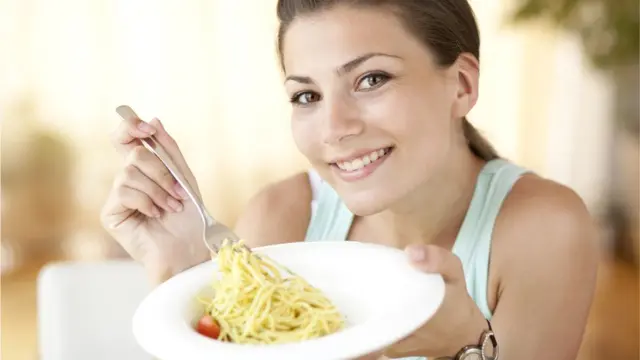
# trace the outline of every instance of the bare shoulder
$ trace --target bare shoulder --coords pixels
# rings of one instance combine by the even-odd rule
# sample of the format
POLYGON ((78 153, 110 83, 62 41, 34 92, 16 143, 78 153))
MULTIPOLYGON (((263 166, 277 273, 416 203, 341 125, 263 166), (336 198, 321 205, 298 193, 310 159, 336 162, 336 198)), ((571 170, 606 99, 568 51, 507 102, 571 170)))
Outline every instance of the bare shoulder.
POLYGON ((264 246, 274 244, 300 241, 304 239, 311 215, 312 192, 307 172, 302 172, 267 186, 255 195, 248 203, 243 213, 237 221, 235 229, 238 235, 242 237, 250 247, 264 246))
POLYGON ((494 228, 491 261, 491 270, 496 297, 494 324, 505 344, 505 352, 528 354, 530 359, 544 357, 549 354, 554 354, 554 359, 575 359, 582 339, 595 289, 597 270, 597 232, 596 227, 584 203, 574 191, 562 185, 528 173, 518 181, 504 202, 494 228))
POLYGON ((494 254, 500 263, 510 269, 528 269, 537 268, 543 264, 552 270, 557 267, 565 267, 570 263, 576 270, 590 273, 589 269, 595 269, 597 249, 597 230, 595 224, 584 203, 577 193, 565 186, 533 174, 526 174, 516 183, 504 203, 494 229, 494 254))

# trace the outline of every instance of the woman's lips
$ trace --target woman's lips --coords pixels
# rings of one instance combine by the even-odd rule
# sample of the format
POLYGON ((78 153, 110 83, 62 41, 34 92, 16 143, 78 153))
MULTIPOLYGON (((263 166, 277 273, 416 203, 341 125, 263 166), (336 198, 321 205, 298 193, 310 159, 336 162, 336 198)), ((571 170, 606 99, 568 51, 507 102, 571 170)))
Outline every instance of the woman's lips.
POLYGON ((393 152, 393 147, 388 147, 375 150, 360 157, 347 161, 341 161, 331 164, 332 168, 343 181, 351 182, 363 179, 372 174, 389 156, 393 152))

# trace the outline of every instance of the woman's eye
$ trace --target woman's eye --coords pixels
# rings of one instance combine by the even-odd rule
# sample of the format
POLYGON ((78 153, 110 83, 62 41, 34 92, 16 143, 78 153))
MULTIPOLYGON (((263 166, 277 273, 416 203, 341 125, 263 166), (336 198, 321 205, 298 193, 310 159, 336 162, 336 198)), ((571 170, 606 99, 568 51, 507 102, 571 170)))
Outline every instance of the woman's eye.
POLYGON ((380 86, 386 82, 390 78, 388 75, 380 73, 373 73, 363 76, 358 83, 358 90, 370 90, 380 86))
POLYGON ((291 98, 291 102, 295 104, 307 105, 308 104, 319 101, 321 99, 320 98, 319 94, 312 92, 302 92, 296 94, 291 98))

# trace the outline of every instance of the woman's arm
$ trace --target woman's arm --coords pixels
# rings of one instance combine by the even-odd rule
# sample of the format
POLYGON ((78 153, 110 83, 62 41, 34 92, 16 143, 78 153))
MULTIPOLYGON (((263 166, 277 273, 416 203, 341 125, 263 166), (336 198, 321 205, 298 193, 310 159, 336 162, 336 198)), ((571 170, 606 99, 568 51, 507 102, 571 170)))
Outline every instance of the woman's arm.
POLYGON ((596 227, 580 198, 572 191, 558 184, 533 176, 527 176, 520 180, 506 200, 494 230, 494 249, 492 257, 497 263, 491 267, 500 276, 499 281, 498 299, 492 323, 501 348, 501 359, 527 359, 572 360, 576 358, 581 342, 594 292, 597 269, 596 227))
POLYGON ((235 227, 236 233, 243 239, 249 247, 257 247, 283 243, 303 241, 311 216, 311 209, 312 193, 307 173, 299 173, 286 179, 273 184, 262 190, 250 200, 243 213, 238 220, 235 227))

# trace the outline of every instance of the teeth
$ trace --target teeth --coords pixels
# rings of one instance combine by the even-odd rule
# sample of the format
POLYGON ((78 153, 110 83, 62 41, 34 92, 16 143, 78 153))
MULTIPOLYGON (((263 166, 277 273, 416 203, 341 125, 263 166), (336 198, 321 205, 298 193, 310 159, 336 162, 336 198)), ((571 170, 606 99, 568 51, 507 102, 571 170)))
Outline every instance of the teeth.
POLYGON ((353 166, 351 162, 346 162, 344 163, 343 164, 343 170, 351 171, 353 170, 353 166))
POLYGON ((360 169, 374 162, 380 158, 385 155, 386 151, 385 149, 379 149, 368 154, 360 158, 351 161, 341 162, 337 163, 337 165, 340 169, 348 171, 355 171, 360 169))

